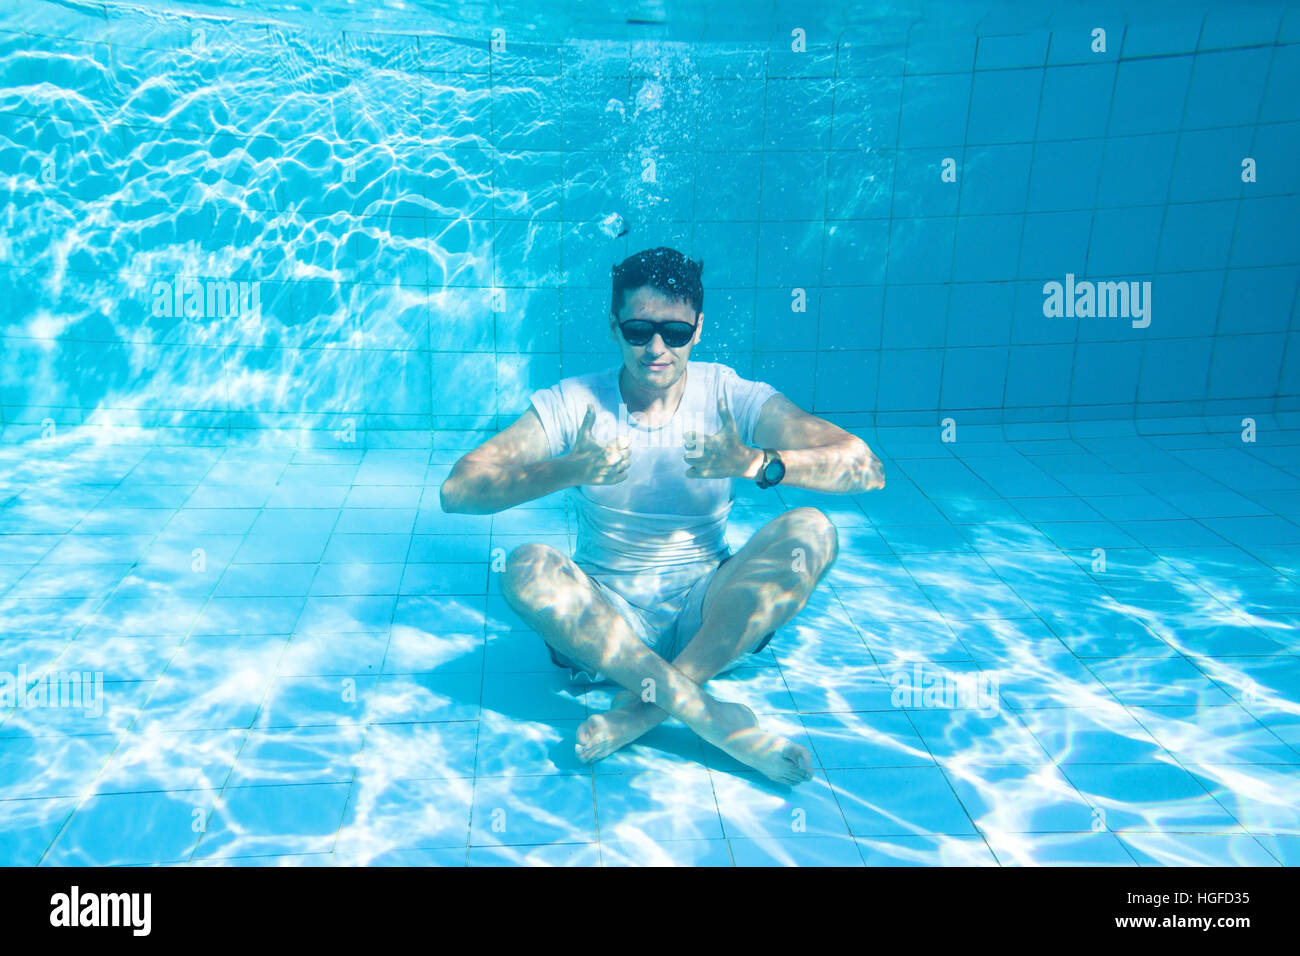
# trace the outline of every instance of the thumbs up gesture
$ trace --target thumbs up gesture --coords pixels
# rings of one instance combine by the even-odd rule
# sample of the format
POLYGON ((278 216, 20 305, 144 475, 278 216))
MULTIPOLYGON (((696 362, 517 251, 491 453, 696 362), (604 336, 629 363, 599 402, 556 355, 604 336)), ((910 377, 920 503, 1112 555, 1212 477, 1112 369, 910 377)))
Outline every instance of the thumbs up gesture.
POLYGON ((596 418, 594 407, 589 404, 571 450, 565 456, 573 467, 576 485, 616 484, 625 480, 630 466, 630 442, 626 436, 619 436, 612 442, 600 443, 592 433, 596 418))
POLYGON ((727 406, 724 398, 720 396, 718 400, 718 413, 721 423, 721 430, 711 435, 702 435, 694 431, 685 432, 685 459, 688 463, 687 478, 720 478, 745 476, 762 452, 742 442, 736 423, 727 406))

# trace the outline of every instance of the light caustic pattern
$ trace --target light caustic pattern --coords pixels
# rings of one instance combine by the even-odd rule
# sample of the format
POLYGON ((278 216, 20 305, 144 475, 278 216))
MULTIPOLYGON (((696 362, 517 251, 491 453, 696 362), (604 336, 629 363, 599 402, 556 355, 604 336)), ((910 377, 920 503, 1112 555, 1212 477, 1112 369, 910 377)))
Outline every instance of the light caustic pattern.
MULTIPOLYGON (((171 430, 181 442, 243 437, 328 443, 345 422, 426 433, 438 416, 490 415, 517 410, 534 376, 554 370, 559 331, 517 317, 544 314, 560 283, 607 284, 607 265, 585 261, 581 247, 605 249, 630 222, 645 230, 689 212, 692 169, 683 168, 701 115, 721 114, 704 79, 608 78, 627 69, 627 46, 596 41, 549 46, 538 67, 535 51, 495 60, 552 72, 489 76, 485 43, 435 36, 376 35, 170 16, 113 7, 111 43, 94 15, 30 15, 0 34, 0 145, 7 191, 0 256, 6 299, 5 425, 10 438, 34 435, 43 423, 171 430)), ((640 56, 638 70, 686 75, 695 67, 691 48, 671 44, 640 56)))
MULTIPOLYGON (((672 721, 589 769, 572 752, 577 724, 610 704, 611 687, 571 688, 499 594, 496 558, 527 540, 571 548, 574 523, 559 497, 491 517, 443 515, 435 494, 456 452, 21 445, 4 451, 9 497, 0 515, 0 672, 102 672, 103 712, 16 703, 0 714, 0 846, 6 863, 254 862, 260 864, 471 863, 1292 863, 1296 860, 1300 645, 1296 635, 1295 443, 1248 452, 1188 436, 1155 442, 1117 435, 926 446, 915 432, 880 435, 890 483, 878 494, 819 502, 840 528, 840 558, 809 604, 752 664, 710 683, 718 697, 746 702, 769 729, 810 746, 815 778, 793 791, 769 784, 672 721), (1190 517, 1219 510, 1211 476, 1226 460, 1243 483, 1236 517, 1190 517), (976 674, 996 700, 942 692, 976 674)), ((733 545, 807 494, 780 488, 775 497, 745 490, 732 516, 733 545)))
MULTIPOLYGON (((439 863, 924 863, 1293 864, 1300 858, 1299 435, 1269 426, 1255 443, 1205 429, 1135 438, 1131 421, 1031 427, 943 444, 932 429, 884 428, 863 435, 886 462, 887 488, 852 499, 742 488, 730 531, 733 547, 786 507, 820 506, 840 529, 840 559, 810 603, 751 664, 709 685, 814 753, 815 779, 792 791, 770 785, 672 721, 591 768, 572 753, 578 723, 610 705, 610 687, 574 692, 499 594, 502 556, 528 540, 571 551, 577 519, 557 497, 490 517, 442 514, 437 487, 476 432, 433 431, 433 451, 348 444, 346 424, 430 435, 439 420, 481 429, 561 370, 525 353, 554 343, 559 315, 543 323, 546 286, 589 287, 596 316, 608 301, 608 265, 580 253, 651 221, 669 237, 699 206, 677 163, 706 136, 731 136, 717 93, 744 58, 677 44, 652 53, 661 75, 606 75, 607 43, 570 44, 562 56, 570 71, 487 73, 487 43, 204 21, 70 6, 0 34, 0 184, 4 189, 4 444, 0 446, 0 863, 439 863), (188 278, 258 282, 256 309, 231 315, 185 314, 188 278), (102 710, 16 694, 16 675, 100 674, 102 710)), ((607 364, 613 356, 599 323, 571 324, 558 332, 607 364)), ((902 195, 906 184, 861 176, 849 205, 902 195)), ((719 322, 710 340, 721 349, 749 347, 719 322)))

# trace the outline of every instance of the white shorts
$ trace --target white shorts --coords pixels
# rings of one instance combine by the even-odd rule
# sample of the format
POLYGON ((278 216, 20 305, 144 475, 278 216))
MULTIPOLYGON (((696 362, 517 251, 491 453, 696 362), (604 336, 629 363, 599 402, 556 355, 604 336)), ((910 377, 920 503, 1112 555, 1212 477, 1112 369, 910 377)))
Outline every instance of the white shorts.
MULTIPOLYGON (((582 568, 596 587, 625 619, 640 639, 658 655, 668 661, 674 660, 694 637, 702 623, 702 608, 708 588, 718 568, 733 555, 728 555, 718 562, 702 562, 666 572, 638 573, 615 573, 582 568)), ((576 683, 600 683, 609 679, 548 647, 556 665, 569 671, 570 681, 576 683)), ((756 654, 765 647, 774 634, 768 633, 751 652, 756 654)), ((743 661, 743 655, 723 669, 725 673, 743 661)))

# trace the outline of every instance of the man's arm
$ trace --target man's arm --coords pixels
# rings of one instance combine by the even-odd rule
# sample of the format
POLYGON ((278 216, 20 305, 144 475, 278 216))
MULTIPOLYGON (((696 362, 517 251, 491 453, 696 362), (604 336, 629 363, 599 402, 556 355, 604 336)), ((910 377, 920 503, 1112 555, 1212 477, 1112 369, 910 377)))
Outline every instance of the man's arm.
POLYGON ((442 510, 449 513, 490 514, 579 484, 610 484, 625 480, 630 458, 626 441, 602 445, 591 435, 596 415, 590 406, 569 453, 554 458, 537 412, 530 406, 515 422, 458 460, 439 491, 442 510))
POLYGON ((752 479, 756 477, 763 461, 762 448, 774 448, 779 452, 787 470, 781 484, 825 492, 856 493, 883 488, 885 484, 882 463, 865 442, 836 425, 804 411, 782 394, 776 393, 763 404, 753 437, 757 447, 743 476, 752 479))

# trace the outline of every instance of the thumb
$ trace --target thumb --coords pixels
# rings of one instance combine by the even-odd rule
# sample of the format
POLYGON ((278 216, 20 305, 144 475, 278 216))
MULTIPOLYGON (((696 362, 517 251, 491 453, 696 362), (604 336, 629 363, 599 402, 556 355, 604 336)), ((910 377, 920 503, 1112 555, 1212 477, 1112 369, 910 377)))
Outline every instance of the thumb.
POLYGON ((589 435, 594 425, 595 417, 594 406, 588 403, 586 413, 578 430, 578 436, 581 437, 585 435, 589 435))
POLYGON ((718 413, 723 428, 735 429, 735 422, 734 418, 730 412, 724 397, 720 395, 718 401, 718 413))

